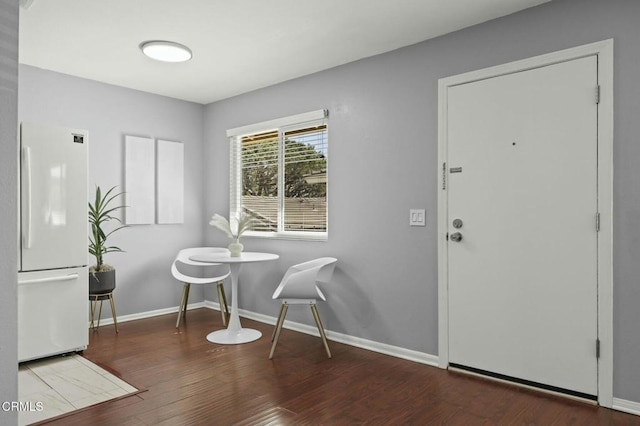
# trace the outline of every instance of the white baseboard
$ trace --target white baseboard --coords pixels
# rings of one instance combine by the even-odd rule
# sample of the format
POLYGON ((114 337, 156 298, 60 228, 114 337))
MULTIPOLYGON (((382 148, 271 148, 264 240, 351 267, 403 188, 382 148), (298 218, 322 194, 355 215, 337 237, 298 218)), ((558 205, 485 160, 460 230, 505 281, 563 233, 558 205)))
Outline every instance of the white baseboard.
POLYGON ((613 398, 612 408, 616 410, 621 411, 632 414, 640 415, 640 402, 629 401, 617 398, 613 398))
MULTIPOLYGON (((399 358, 432 366, 438 367, 438 357, 434 355, 360 338, 328 330, 326 330, 327 339, 333 341, 399 358)), ((120 323, 174 313, 178 312, 178 306, 122 316, 117 316, 118 323, 120 323)), ((283 325, 284 328, 319 337, 319 333, 316 327, 286 320, 283 325)), ((267 324, 275 325, 277 318, 241 309, 238 314, 243 317, 267 324)), ((209 309, 220 310, 220 306, 217 302, 209 301, 205 301, 188 305, 187 309, 190 310, 204 307, 209 309)), ((112 318, 107 317, 100 320, 101 326, 114 324, 112 318)))
MULTIPOLYGON (((434 355, 407 349, 382 343, 347 335, 329 330, 326 330, 327 339, 333 341, 403 359, 437 367, 438 365, 438 357, 434 355)), ((316 327, 287 320, 284 321, 283 328, 319 337, 319 333, 316 327)), ((239 309, 239 315, 243 317, 267 324, 275 325, 278 318, 241 309, 239 309)), ((219 304, 215 302, 205 301, 204 305, 206 308, 219 310, 219 304)))
MULTIPOLYGON (((438 357, 434 355, 360 338, 336 332, 330 330, 326 330, 327 338, 329 340, 403 359, 428 365, 438 367, 438 357)), ((116 317, 119 323, 148 318, 178 312, 178 306, 116 317)), ((295 331, 319 337, 319 333, 316 327, 287 320, 286 319, 282 327, 295 331)), ((238 314, 243 317, 267 324, 275 325, 277 318, 241 309, 238 314)), ((187 308, 189 310, 203 307, 219 311, 221 306, 216 302, 210 301, 198 302, 200 303, 189 304, 187 308)), ((114 324, 112 318, 107 317, 100 320, 101 326, 114 324)))
MULTIPOLYGON (((178 312, 178 306, 174 307, 166 308, 156 310, 121 316, 117 316, 118 323, 122 323, 130 321, 149 318, 178 312)), ((188 304, 187 310, 190 310, 205 307, 205 302, 197 302, 199 303, 188 304)), ((100 326, 107 325, 112 325, 113 321, 112 317, 105 317, 100 319, 100 326)), ((219 305, 216 303, 214 309, 219 309, 219 305)), ((89 325, 90 328, 90 322, 89 325)))

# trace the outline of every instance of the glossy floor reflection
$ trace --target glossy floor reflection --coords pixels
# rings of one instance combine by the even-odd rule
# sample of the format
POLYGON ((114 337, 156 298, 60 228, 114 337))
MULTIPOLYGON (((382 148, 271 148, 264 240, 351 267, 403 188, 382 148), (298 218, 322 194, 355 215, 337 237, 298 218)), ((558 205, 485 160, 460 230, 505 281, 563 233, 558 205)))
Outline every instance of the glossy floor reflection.
POLYGON ((30 362, 20 365, 18 377, 19 400, 29 409, 19 412, 19 425, 26 425, 105 401, 132 393, 138 390, 80 355, 69 355, 49 358, 30 362))

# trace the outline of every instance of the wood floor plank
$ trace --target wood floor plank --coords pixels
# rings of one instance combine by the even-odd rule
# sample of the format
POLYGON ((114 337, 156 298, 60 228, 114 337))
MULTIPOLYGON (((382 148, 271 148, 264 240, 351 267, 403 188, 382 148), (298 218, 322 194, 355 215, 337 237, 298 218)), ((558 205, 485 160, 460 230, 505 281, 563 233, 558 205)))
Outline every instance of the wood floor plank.
POLYGON ((49 422, 53 425, 147 425, 152 426, 187 425, 346 425, 359 424, 404 425, 442 424, 453 425, 498 424, 582 424, 619 424, 640 425, 639 417, 552 395, 432 367, 329 341, 333 358, 327 358, 320 338, 283 329, 273 361, 268 359, 272 326, 245 319, 242 325, 260 330, 264 336, 255 342, 239 345, 220 345, 209 343, 205 337, 209 332, 223 328, 218 311, 198 309, 189 312, 180 330, 175 330, 175 314, 119 324, 120 333, 116 334, 111 326, 105 326, 90 336, 90 344, 84 356, 145 391, 131 397, 98 405, 49 422))

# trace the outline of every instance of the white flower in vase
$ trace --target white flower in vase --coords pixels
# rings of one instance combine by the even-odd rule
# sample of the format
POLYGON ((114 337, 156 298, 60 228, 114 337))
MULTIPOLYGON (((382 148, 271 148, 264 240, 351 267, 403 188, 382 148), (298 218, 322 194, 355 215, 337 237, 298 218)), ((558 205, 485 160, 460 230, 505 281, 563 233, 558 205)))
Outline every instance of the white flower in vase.
POLYGON ((234 222, 235 226, 235 230, 232 230, 232 226, 226 218, 218 214, 213 215, 209 224, 224 232, 232 241, 228 247, 232 257, 239 257, 243 249, 243 246, 240 241, 241 236, 245 231, 249 230, 254 219, 253 214, 241 213, 234 222))

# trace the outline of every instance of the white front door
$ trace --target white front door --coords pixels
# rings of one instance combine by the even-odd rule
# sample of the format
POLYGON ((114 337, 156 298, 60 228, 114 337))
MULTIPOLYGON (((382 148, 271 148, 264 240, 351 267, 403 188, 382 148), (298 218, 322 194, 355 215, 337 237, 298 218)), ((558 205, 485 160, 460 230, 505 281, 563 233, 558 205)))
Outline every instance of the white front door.
POLYGON ((597 314, 598 280, 596 216, 598 205, 598 124, 596 97, 598 57, 594 55, 542 67, 448 87, 447 149, 448 273, 449 363, 590 395, 598 394, 596 344, 598 329, 597 314))

